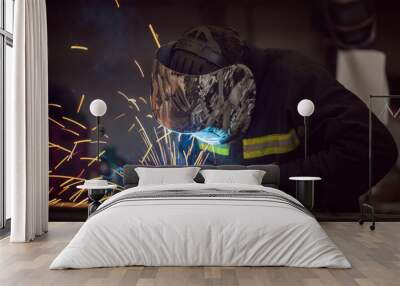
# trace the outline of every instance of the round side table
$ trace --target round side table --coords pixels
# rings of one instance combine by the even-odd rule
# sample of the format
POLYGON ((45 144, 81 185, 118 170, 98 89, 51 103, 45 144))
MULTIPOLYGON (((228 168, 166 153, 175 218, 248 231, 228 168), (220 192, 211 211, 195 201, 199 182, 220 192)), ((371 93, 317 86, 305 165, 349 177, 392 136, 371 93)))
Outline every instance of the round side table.
POLYGON ((104 196, 105 195, 107 190, 112 189, 114 189, 113 190, 117 188, 117 185, 113 184, 108 184, 106 185, 97 186, 83 185, 78 185, 77 188, 80 189, 87 189, 88 191, 88 196, 91 202, 88 207, 88 216, 90 216, 99 207, 101 203, 100 201, 104 196))
POLYGON ((296 199, 300 201, 307 209, 312 210, 314 206, 314 185, 315 181, 318 181, 323 180, 319 177, 305 176, 294 176, 296 177, 291 177, 288 179, 296 182, 296 199))

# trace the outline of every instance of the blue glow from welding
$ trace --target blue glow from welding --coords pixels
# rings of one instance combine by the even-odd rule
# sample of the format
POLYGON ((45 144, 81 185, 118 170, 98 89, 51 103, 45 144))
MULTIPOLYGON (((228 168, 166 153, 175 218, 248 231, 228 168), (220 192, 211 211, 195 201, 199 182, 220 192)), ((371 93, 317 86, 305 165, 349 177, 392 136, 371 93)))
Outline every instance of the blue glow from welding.
POLYGON ((190 133, 191 135, 197 139, 198 139, 203 142, 212 145, 216 145, 225 143, 228 139, 229 138, 229 134, 225 131, 221 129, 213 127, 208 127, 206 128, 196 132, 190 133))

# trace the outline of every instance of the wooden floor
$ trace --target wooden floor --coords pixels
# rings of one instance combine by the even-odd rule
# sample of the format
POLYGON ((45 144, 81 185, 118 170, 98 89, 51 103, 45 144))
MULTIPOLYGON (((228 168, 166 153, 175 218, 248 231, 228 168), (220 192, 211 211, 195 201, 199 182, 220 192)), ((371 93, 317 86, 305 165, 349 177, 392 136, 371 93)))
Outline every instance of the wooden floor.
POLYGON ((0 286, 15 286, 20 285, 39 286, 50 285, 54 286, 123 285, 138 285, 142 286, 165 285, 169 286, 190 285, 224 285, 228 286, 243 285, 247 286, 276 285, 344 285, 348 286, 355 285, 367 286, 374 285, 388 286, 393 285, 400 286, 400 222, 386 222, 378 223, 376 231, 372 232, 368 229, 368 225, 361 226, 353 222, 343 222, 337 223, 329 222, 322 223, 324 228, 351 262, 354 268, 348 270, 330 269, 312 269, 277 267, 140 267, 110 268, 79 270, 48 270, 48 266, 54 258, 68 242, 80 227, 82 223, 50 223, 49 233, 43 237, 29 244, 10 244, 7 238, 0 241, 0 286))

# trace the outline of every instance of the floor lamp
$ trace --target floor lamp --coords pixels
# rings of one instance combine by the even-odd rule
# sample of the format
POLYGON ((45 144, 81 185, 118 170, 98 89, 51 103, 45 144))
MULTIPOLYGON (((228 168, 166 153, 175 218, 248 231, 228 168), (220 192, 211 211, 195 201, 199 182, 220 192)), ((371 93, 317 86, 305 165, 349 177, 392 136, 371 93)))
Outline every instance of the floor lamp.
MULTIPOLYGON (((97 145, 97 161, 100 162, 100 117, 104 116, 107 110, 107 105, 102 99, 96 99, 91 102, 90 107, 90 111, 92 115, 96 117, 97 145)), ((88 215, 90 216, 98 207, 101 203, 99 202, 104 196, 106 192, 106 188, 103 187, 99 189, 93 188, 88 188, 88 196, 91 201, 88 208, 88 215)))
MULTIPOLYGON (((291 180, 296 182, 296 197, 307 209, 312 210, 314 206, 314 187, 315 181, 321 180, 321 177, 309 176, 295 176, 288 178, 291 180)), ((297 110, 300 115, 304 118, 304 160, 307 161, 307 148, 309 128, 308 123, 308 118, 314 113, 315 107, 312 101, 307 99, 303 99, 298 103, 297 110)))
POLYGON ((97 161, 100 161, 100 117, 104 116, 107 110, 107 106, 105 102, 100 99, 96 99, 91 102, 90 107, 90 111, 92 115, 96 117, 97 121, 96 129, 97 131, 97 161))
POLYGON ((314 112, 315 108, 314 104, 311 100, 307 99, 302 99, 298 104, 297 108, 298 112, 304 119, 304 158, 306 161, 307 157, 307 150, 308 132, 308 127, 309 129, 308 123, 308 119, 314 112))

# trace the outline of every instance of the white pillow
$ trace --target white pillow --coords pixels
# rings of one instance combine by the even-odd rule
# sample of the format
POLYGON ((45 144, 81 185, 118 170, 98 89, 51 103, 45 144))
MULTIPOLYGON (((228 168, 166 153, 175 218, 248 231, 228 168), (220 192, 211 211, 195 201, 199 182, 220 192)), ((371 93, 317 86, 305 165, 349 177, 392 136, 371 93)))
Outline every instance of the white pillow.
POLYGON ((199 171, 204 178, 206 184, 211 183, 230 183, 239 184, 258 185, 262 185, 262 180, 266 172, 261 170, 217 170, 212 169, 206 170, 199 171))
POLYGON ((156 168, 137 167, 135 170, 139 177, 138 186, 161 185, 170 184, 174 184, 195 183, 194 179, 198 173, 200 169, 199 167, 193 167, 171 168, 156 168))

